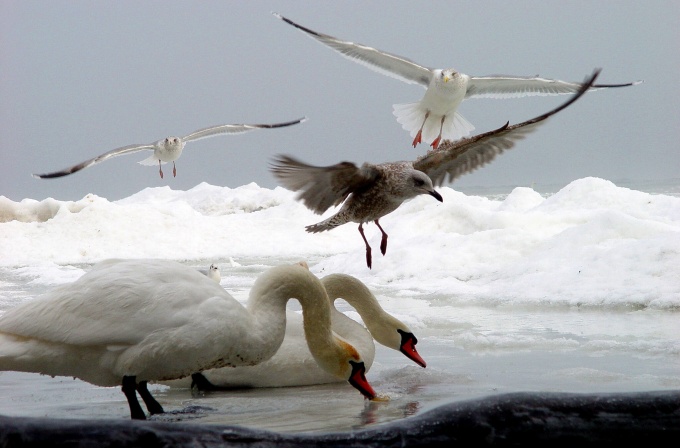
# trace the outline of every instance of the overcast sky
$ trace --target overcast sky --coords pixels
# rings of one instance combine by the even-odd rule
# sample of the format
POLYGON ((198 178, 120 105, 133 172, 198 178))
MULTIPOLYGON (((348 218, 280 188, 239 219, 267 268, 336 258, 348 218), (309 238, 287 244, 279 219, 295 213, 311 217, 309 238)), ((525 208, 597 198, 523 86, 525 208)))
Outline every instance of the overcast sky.
MULTIPOLYGON (((425 89, 387 77, 346 59, 272 16, 272 10, 316 31, 379 48, 431 67, 452 67, 471 75, 535 75, 579 82, 597 66, 603 69, 598 82, 616 83, 645 80, 640 86, 590 93, 491 164, 459 180, 451 187, 562 184, 590 175, 616 181, 680 178, 680 96, 676 79, 680 73, 680 2, 674 1, 371 1, 64 1, 0 0, 0 194, 14 200, 41 199, 79 200, 89 193, 116 200, 155 185, 187 190, 202 182, 234 188, 251 182, 271 188, 277 185, 267 166, 275 154, 288 153, 312 164, 327 165, 346 160, 358 163, 410 160, 426 151, 427 145, 412 149, 409 136, 392 116, 392 104, 419 101, 425 89), (178 163, 176 179, 165 165, 166 178, 160 179, 157 168, 137 164, 150 152, 120 156, 61 179, 34 179, 30 174, 55 171, 123 145, 152 142, 171 135, 184 135, 199 128, 226 123, 270 123, 290 120, 306 115, 310 121, 293 127, 211 138, 188 144, 178 163)), ((565 101, 567 97, 535 97, 503 100, 479 99, 465 101, 458 110, 481 132, 531 118, 565 101)))

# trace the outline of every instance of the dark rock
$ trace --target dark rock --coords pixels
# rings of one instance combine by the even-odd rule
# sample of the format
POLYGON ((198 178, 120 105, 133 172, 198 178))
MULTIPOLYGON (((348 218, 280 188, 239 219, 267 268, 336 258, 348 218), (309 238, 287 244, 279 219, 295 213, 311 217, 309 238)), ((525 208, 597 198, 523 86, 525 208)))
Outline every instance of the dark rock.
POLYGON ((80 420, 0 417, 0 447, 145 447, 283 447, 432 447, 481 446, 498 447, 519 446, 554 447, 612 447, 631 446, 676 447, 680 441, 680 391, 622 394, 514 393, 470 401, 454 402, 409 418, 360 430, 334 433, 281 434, 242 427, 125 420, 80 420))

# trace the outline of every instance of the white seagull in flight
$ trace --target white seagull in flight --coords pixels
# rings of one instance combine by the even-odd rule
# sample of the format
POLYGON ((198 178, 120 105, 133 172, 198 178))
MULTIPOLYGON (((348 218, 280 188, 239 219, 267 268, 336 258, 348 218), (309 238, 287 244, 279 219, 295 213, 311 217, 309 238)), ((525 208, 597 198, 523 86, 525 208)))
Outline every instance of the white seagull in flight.
POLYGON ((43 174, 33 174, 34 177, 43 179, 61 177, 71 174, 93 165, 114 157, 146 150, 153 150, 153 155, 137 163, 145 165, 154 165, 158 162, 160 177, 164 177, 161 165, 168 162, 173 162, 173 176, 176 176, 175 162, 181 155, 185 145, 188 142, 219 135, 242 133, 257 129, 268 129, 284 127, 297 124, 306 121, 306 116, 299 119, 287 122, 271 124, 227 124, 214 126, 197 130, 183 137, 168 137, 154 143, 144 144, 135 144, 122 147, 104 153, 96 157, 59 171, 43 174))
MULTIPOLYGON (((343 56, 382 74, 395 78, 410 84, 419 84, 426 89, 425 95, 419 102, 404 104, 394 104, 393 112, 401 126, 411 134, 413 147, 425 140, 436 150, 441 140, 457 140, 470 134, 475 127, 456 111, 462 100, 470 98, 513 98, 525 96, 537 96, 567 94, 579 92, 580 83, 534 77, 506 76, 469 76, 452 68, 444 69, 435 69, 423 66, 403 57, 395 55, 364 45, 339 39, 304 27, 277 13, 273 12, 275 16, 338 52, 343 56)), ((632 86, 642 81, 620 84, 595 84, 590 89, 632 86)))

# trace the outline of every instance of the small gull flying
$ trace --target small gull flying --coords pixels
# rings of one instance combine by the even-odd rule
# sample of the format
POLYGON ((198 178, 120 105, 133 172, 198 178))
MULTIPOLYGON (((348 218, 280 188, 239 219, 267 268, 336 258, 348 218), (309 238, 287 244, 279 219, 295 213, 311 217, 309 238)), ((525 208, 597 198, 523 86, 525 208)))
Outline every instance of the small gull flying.
POLYGON ((160 178, 164 177, 161 165, 168 162, 173 162, 173 176, 176 176, 175 162, 181 155, 185 145, 188 142, 219 135, 242 133, 257 129, 271 129, 294 125, 306 121, 305 117, 299 119, 282 123, 268 124, 227 124, 214 126, 197 130, 183 137, 168 137, 154 143, 144 144, 135 144, 122 147, 104 153, 96 157, 59 171, 43 174, 33 174, 33 177, 44 179, 60 177, 69 175, 88 167, 114 157, 146 150, 153 150, 153 155, 137 163, 145 165, 154 165, 158 162, 160 178))
POLYGON ((363 223, 373 221, 381 231, 382 237, 380 246, 381 252, 385 256, 388 236, 379 223, 379 219, 395 210, 405 201, 422 194, 429 194, 442 203, 442 197, 433 187, 442 185, 447 178, 449 182, 490 162, 505 150, 513 148, 516 142, 535 130, 549 117, 569 106, 584 94, 593 84, 599 73, 599 68, 584 82, 578 92, 560 106, 542 115, 514 125, 507 123, 498 129, 454 142, 446 140, 440 146, 415 160, 375 164, 364 163, 360 168, 348 161, 325 167, 312 166, 285 155, 278 156, 270 169, 285 188, 299 192, 297 197, 308 208, 318 214, 323 213, 332 206, 342 205, 339 211, 327 219, 306 227, 307 232, 315 233, 329 230, 349 222, 359 223, 358 229, 365 243, 367 267, 372 267, 371 248, 364 234, 363 223))
MULTIPOLYGON (((404 104, 394 104, 393 112, 401 126, 411 134, 414 148, 424 140, 436 149, 442 140, 456 140, 468 135, 475 127, 456 111, 462 101, 469 98, 513 98, 525 96, 540 96, 576 93, 582 87, 580 83, 535 77, 507 76, 469 76, 452 68, 444 69, 435 69, 423 66, 403 57, 395 55, 364 45, 339 39, 304 27, 277 13, 272 13, 278 18, 302 31, 312 38, 340 53, 343 56, 375 71, 410 84, 419 84, 427 90, 419 102, 404 104)), ((593 84, 591 89, 633 86, 643 81, 620 84, 593 84)))

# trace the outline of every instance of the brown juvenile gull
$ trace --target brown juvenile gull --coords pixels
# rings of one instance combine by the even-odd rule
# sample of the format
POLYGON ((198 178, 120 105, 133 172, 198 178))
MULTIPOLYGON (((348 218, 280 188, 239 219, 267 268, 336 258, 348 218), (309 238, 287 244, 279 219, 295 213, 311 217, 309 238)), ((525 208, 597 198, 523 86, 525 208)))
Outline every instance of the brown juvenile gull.
POLYGON ((385 256, 388 236, 379 224, 379 219, 395 210, 405 201, 421 194, 429 194, 441 202, 443 197, 433 188, 443 184, 448 175, 449 182, 490 162, 505 150, 513 148, 516 142, 535 130, 549 117, 564 109, 581 97, 593 84, 601 70, 597 69, 582 85, 579 91, 566 103, 538 117, 510 126, 509 122, 498 129, 454 142, 447 140, 435 149, 413 161, 388 162, 375 165, 364 163, 360 168, 350 162, 342 162, 331 166, 321 167, 309 165, 285 155, 279 155, 270 169, 286 188, 299 192, 297 197, 307 207, 319 215, 332 206, 343 205, 338 212, 324 221, 306 227, 306 231, 314 233, 329 230, 349 222, 359 223, 359 231, 365 243, 367 264, 370 270, 372 265, 371 248, 364 234, 363 223, 373 221, 382 233, 380 251, 385 256))
MULTIPOLYGON (((339 39, 304 27, 281 15, 273 13, 278 18, 300 30, 310 37, 338 52, 343 56, 375 71, 410 84, 418 84, 427 89, 424 96, 419 102, 393 105, 393 112, 400 124, 413 138, 413 147, 425 139, 435 150, 443 139, 454 140, 467 136, 475 127, 456 111, 462 101, 469 98, 515 98, 525 96, 541 96, 576 93, 582 84, 538 77, 504 76, 469 76, 452 68, 444 69, 435 69, 423 66, 403 57, 395 55, 364 45, 339 39)), ((620 84, 598 84, 591 86, 591 90, 602 88, 624 87, 638 84, 642 81, 620 84)))
POLYGON ((173 176, 176 176, 175 162, 181 155, 185 145, 188 142, 224 134, 231 134, 242 133, 257 129, 270 129, 284 127, 297 124, 306 121, 305 117, 299 119, 282 123, 268 124, 227 124, 214 126, 197 130, 183 137, 168 137, 154 143, 144 144, 135 144, 122 147, 109 151, 98 156, 62 170, 45 174, 33 174, 33 177, 45 179, 65 176, 74 173, 90 166, 114 157, 146 150, 153 150, 153 155, 137 163, 145 165, 154 165, 158 162, 160 177, 164 177, 161 165, 168 162, 173 162, 173 176))

